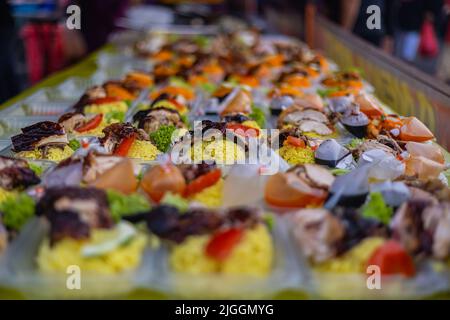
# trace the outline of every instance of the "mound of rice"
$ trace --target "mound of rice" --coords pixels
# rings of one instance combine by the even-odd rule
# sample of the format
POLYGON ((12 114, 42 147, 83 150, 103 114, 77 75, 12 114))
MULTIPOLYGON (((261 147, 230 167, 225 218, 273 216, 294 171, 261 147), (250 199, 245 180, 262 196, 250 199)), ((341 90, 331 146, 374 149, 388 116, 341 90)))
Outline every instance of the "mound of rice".
POLYGON ((42 152, 39 150, 28 151, 24 151, 17 153, 17 157, 22 158, 32 159, 39 160, 48 160, 56 162, 59 162, 71 156, 74 152, 67 144, 63 149, 56 147, 49 148, 49 149, 45 157, 42 156, 42 152))
POLYGON ((224 262, 219 262, 209 257, 205 253, 205 249, 211 236, 194 236, 190 237, 172 250, 170 257, 170 265, 175 272, 180 272, 193 274, 216 273, 259 276, 265 276, 271 271, 274 252, 273 243, 269 232, 264 224, 259 224, 254 228, 246 231, 240 243, 236 245, 231 254, 224 262))
MULTIPOLYGON (((62 240, 51 246, 48 239, 45 239, 40 246, 37 258, 37 263, 40 270, 45 273, 66 272, 68 266, 73 265, 78 265, 82 271, 93 272, 101 274, 116 274, 125 271, 135 269, 140 264, 143 251, 146 245, 146 237, 140 233, 124 245, 117 248, 116 249, 101 256, 88 258, 81 255, 81 250, 83 246, 89 243, 89 241, 83 241, 67 238, 62 240)), ((109 232, 113 232, 110 230, 94 230, 90 236, 94 238, 102 233, 109 232)))
POLYGON ((87 114, 106 114, 113 111, 122 112, 126 113, 128 109, 128 105, 125 102, 121 101, 119 102, 108 103, 97 105, 95 104, 89 105, 84 108, 84 112, 87 114))
POLYGON ((323 272, 346 273, 365 273, 366 267, 367 262, 375 250, 384 243, 385 239, 378 237, 372 237, 363 240, 358 245, 354 247, 343 255, 320 264, 315 265, 314 268, 317 271, 323 272))
POLYGON ((200 192, 194 195, 189 199, 192 201, 199 202, 207 207, 212 208, 220 207, 223 202, 223 186, 224 182, 221 178, 216 184, 210 187, 206 188, 200 192))
POLYGON ((191 150, 191 157, 195 162, 202 160, 204 161, 213 160, 218 164, 227 164, 229 165, 234 164, 239 161, 245 162, 245 151, 239 146, 233 142, 226 139, 221 140, 203 141, 195 143, 191 150))
POLYGON ((292 165, 307 164, 311 163, 311 164, 315 162, 314 157, 314 151, 308 147, 304 148, 291 146, 293 145, 286 144, 278 150, 279 155, 290 164, 292 165))
POLYGON ((150 161, 152 161, 156 159, 157 155, 161 153, 150 141, 136 140, 135 140, 130 149, 127 155, 128 157, 133 158, 150 161))
POLYGON ((106 127, 114 123, 118 123, 120 121, 116 119, 110 119, 112 120, 108 121, 103 116, 102 122, 95 128, 91 130, 85 132, 79 133, 75 132, 75 135, 78 136, 93 136, 100 137, 104 135, 103 130, 106 127))

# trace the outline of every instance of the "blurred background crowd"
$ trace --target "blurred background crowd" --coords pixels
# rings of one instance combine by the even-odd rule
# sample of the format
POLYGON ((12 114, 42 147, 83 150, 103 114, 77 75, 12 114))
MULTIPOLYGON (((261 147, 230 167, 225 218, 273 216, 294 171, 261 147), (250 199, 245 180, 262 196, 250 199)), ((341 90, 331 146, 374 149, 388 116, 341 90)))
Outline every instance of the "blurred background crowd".
POLYGON ((293 35, 303 36, 303 19, 306 3, 313 2, 317 5, 318 11, 342 27, 383 50, 443 81, 450 83, 450 0, 318 0, 314 1, 302 0, 165 0, 157 1, 135 0, 0 0, 0 91, 0 103, 15 95, 25 88, 37 82, 48 75, 80 60, 106 43, 110 34, 124 26, 124 19, 131 10, 143 5, 160 5, 177 9, 178 24, 209 24, 212 19, 229 14, 236 15, 261 28, 270 30, 271 26, 276 25, 277 29, 293 35), (67 18, 66 7, 76 3, 81 9, 81 30, 68 30, 65 23, 67 18), (368 30, 366 23, 369 16, 366 9, 371 5, 377 5, 381 10, 381 29, 368 30), (295 27, 287 26, 287 21, 295 21, 295 27))

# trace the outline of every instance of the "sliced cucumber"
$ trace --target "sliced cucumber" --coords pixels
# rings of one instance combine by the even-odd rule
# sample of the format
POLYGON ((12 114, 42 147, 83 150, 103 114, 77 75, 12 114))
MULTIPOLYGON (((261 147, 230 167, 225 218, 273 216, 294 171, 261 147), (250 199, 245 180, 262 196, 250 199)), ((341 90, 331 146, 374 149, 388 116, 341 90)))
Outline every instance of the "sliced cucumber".
POLYGON ((112 234, 101 238, 100 241, 83 246, 81 250, 81 255, 84 257, 94 257, 101 256, 110 252, 129 241, 133 237, 137 234, 137 232, 133 225, 127 222, 119 222, 115 228, 115 230, 111 230, 112 234))

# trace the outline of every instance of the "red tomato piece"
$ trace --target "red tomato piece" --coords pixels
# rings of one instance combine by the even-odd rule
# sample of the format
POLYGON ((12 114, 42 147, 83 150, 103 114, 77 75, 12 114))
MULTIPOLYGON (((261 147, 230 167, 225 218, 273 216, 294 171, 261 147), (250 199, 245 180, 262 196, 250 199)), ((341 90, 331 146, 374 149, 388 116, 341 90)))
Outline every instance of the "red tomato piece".
POLYGON ((227 124, 227 129, 233 131, 237 134, 247 137, 258 137, 259 135, 259 129, 250 127, 241 124, 229 123, 231 124, 227 124))
POLYGON ((215 184, 221 178, 221 174, 222 174, 220 169, 215 169, 197 178, 188 184, 185 191, 185 197, 188 197, 201 191, 215 184))
POLYGON ((205 251, 206 255, 219 261, 223 261, 227 259, 232 252, 232 251, 242 238, 244 233, 242 229, 236 228, 232 228, 224 231, 221 231, 212 236, 206 247, 205 251))
POLYGON ((376 249, 368 261, 368 265, 375 265, 379 267, 382 275, 387 275, 402 274, 408 277, 414 276, 415 272, 415 268, 414 263, 412 258, 406 251, 401 244, 394 240, 390 240, 385 243, 376 249))
POLYGON ((116 97, 106 97, 102 98, 98 98, 91 101, 91 104, 99 105, 101 104, 112 103, 120 101, 121 100, 116 97))
POLYGON ((114 152, 114 155, 125 157, 128 153, 132 145, 136 139, 136 136, 134 135, 131 136, 123 139, 114 152))
POLYGON ((305 142, 301 139, 296 137, 290 136, 288 136, 286 140, 287 143, 295 147, 305 148, 306 146, 305 142))
POLYGON ((98 127, 101 123, 103 118, 103 114, 99 114, 95 116, 83 125, 80 127, 75 129, 76 131, 80 133, 89 131, 94 129, 98 127))

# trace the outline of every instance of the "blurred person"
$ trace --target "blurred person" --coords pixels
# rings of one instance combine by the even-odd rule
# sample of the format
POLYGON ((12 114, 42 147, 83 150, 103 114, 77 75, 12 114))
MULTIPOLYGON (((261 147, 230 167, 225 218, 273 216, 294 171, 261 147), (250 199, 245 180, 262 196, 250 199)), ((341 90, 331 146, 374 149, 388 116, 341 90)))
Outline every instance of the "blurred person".
POLYGON ((396 19, 395 44, 395 55, 404 60, 412 63, 416 58, 420 40, 420 32, 425 19, 429 19, 433 21, 439 14, 442 7, 442 0, 394 0, 395 6, 394 10, 396 19))
POLYGON ((14 68, 15 63, 14 54, 15 29, 13 16, 12 17, 9 5, 6 1, 0 1, 0 45, 2 49, 0 52, 0 104, 18 93, 19 88, 16 74, 14 68))
POLYGON ((445 34, 444 42, 440 59, 438 69, 437 67, 438 72, 437 74, 440 79, 450 84, 450 0, 446 0, 444 10, 446 17, 447 23, 445 34))
POLYGON ((73 0, 72 3, 79 6, 81 11, 81 32, 86 43, 87 48, 89 52, 96 50, 106 43, 110 34, 116 29, 116 22, 125 12, 129 4, 129 0, 73 0))

